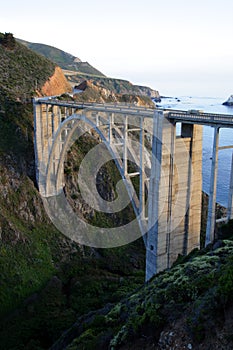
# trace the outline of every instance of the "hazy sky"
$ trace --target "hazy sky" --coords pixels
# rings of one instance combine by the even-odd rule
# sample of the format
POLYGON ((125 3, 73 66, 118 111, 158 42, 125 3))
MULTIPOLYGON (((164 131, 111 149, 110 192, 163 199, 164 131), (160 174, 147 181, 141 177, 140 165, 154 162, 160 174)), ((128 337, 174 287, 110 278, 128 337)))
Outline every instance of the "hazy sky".
POLYGON ((57 47, 87 61, 107 75, 114 77, 126 78, 134 83, 145 84, 159 90, 162 94, 171 95, 196 95, 228 97, 233 91, 233 47, 232 43, 233 31, 233 0, 195 0, 191 1, 179 0, 120 0, 116 1, 106 0, 68 0, 64 1, 44 0, 37 2, 26 0, 1 2, 0 32, 11 32, 17 37, 33 42, 43 43, 57 47))

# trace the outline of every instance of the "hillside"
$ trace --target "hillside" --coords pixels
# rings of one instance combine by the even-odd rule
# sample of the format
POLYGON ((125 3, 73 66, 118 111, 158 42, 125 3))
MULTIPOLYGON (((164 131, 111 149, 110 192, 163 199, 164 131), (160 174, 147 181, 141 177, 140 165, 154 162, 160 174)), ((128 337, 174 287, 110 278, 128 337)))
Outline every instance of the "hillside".
POLYGON ((21 43, 37 53, 44 56, 59 66, 63 69, 67 70, 71 70, 90 75, 104 76, 105 75, 92 66, 87 62, 83 62, 78 58, 72 55, 57 48, 48 45, 37 43, 33 43, 29 42, 19 39, 16 40, 21 43))
MULTIPOLYGON (((34 92, 38 89, 40 89, 48 78, 53 75, 55 68, 55 64, 48 60, 42 57, 37 55, 30 50, 16 42, 12 39, 11 48, 0 44, 0 80, 1 92, 10 98, 16 99, 31 98, 34 92)), ((1 34, 0 39, 3 41, 5 35, 1 34)))
POLYGON ((157 101, 160 101, 160 97, 159 92, 148 87, 135 85, 123 79, 118 79, 107 77, 101 72, 97 69, 92 66, 87 62, 83 62, 78 58, 72 55, 57 48, 48 45, 28 42, 17 38, 17 41, 39 54, 44 56, 55 63, 63 69, 65 74, 67 78, 73 86, 79 84, 84 80, 89 80, 95 83, 100 87, 107 89, 116 94, 128 94, 141 95, 153 98, 157 101))
POLYGON ((81 90, 84 92, 75 94, 73 96, 76 101, 83 102, 95 102, 102 103, 109 102, 107 103, 118 102, 131 103, 140 106, 144 106, 154 108, 155 106, 153 102, 150 97, 144 95, 132 93, 132 89, 127 92, 127 89, 123 89, 124 93, 118 93, 114 91, 109 89, 108 87, 104 87, 102 84, 92 80, 85 80, 79 85, 75 87, 81 90))
POLYGON ((200 251, 195 250, 186 257, 180 257, 171 269, 157 275, 153 279, 117 304, 113 305, 107 305, 101 309, 81 317, 76 322, 54 345, 50 350, 69 350, 106 349, 139 350, 144 349, 151 350, 180 349, 207 350, 231 350, 233 346, 233 221, 228 226, 224 226, 224 233, 228 232, 228 236, 207 249, 200 251))
POLYGON ((93 77, 86 74, 81 74, 74 72, 65 70, 64 73, 70 83, 74 86, 80 85, 84 81, 88 81, 94 85, 96 85, 99 89, 108 90, 112 94, 128 94, 147 97, 153 99, 157 102, 161 101, 160 98, 159 92, 150 88, 150 87, 135 85, 130 82, 126 80, 107 77, 99 77, 97 76, 93 77))
MULTIPOLYGON (((1 66, 0 91, 0 240, 0 348, 5 350, 10 349, 36 350, 48 349, 63 332, 72 325, 76 318, 92 309, 102 307, 109 302, 115 302, 141 284, 144 278, 144 251, 142 241, 135 242, 126 247, 106 250, 97 250, 81 246, 63 236, 51 223, 45 212, 35 179, 35 170, 33 136, 33 109, 30 97, 48 93, 53 95, 71 90, 60 68, 53 63, 15 41, 13 37, 1 34, 0 53, 1 66)), ((95 141, 91 136, 86 135, 76 150, 72 152, 72 170, 67 163, 67 187, 77 176, 78 163, 95 141)), ((105 180, 107 188, 110 175, 116 178, 117 174, 114 167, 110 166, 110 174, 105 180)), ((100 217, 94 217, 95 224, 104 220, 100 217)), ((130 207, 124 219, 133 213, 130 207)), ((111 217, 107 224, 112 225, 111 217)))

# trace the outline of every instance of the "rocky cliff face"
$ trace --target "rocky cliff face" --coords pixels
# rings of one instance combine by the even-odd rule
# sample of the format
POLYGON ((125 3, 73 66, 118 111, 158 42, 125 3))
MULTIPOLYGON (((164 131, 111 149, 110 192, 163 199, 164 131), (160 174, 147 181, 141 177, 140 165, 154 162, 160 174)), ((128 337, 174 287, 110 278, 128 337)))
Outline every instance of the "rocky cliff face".
POLYGON ((158 102, 160 101, 160 95, 158 91, 150 88, 150 87, 135 85, 128 81, 127 80, 111 78, 109 77, 91 76, 87 74, 83 74, 81 75, 75 72, 68 71, 64 71, 64 73, 73 86, 81 84, 84 80, 89 81, 96 86, 101 87, 108 90, 113 94, 128 94, 132 95, 143 96, 154 99, 158 102))
POLYGON ((66 92, 70 92, 71 91, 71 87, 64 75, 60 67, 56 67, 53 75, 46 81, 41 90, 42 94, 45 95, 49 96, 58 95, 62 94, 66 92))
POLYGON ((149 87, 142 86, 138 86, 138 87, 140 90, 142 95, 148 96, 149 97, 155 100, 156 102, 160 102, 161 100, 159 92, 156 90, 154 90, 149 87))
POLYGON ((154 104, 149 96, 145 94, 141 94, 139 90, 135 91, 138 93, 133 93, 130 89, 128 93, 127 90, 123 89, 124 93, 118 92, 116 90, 112 89, 107 85, 102 85, 99 81, 93 80, 85 80, 80 84, 75 86, 75 89, 84 91, 75 95, 74 98, 79 101, 89 101, 101 103, 108 102, 117 102, 130 103, 134 104, 138 106, 143 106, 151 108, 154 108, 154 104))

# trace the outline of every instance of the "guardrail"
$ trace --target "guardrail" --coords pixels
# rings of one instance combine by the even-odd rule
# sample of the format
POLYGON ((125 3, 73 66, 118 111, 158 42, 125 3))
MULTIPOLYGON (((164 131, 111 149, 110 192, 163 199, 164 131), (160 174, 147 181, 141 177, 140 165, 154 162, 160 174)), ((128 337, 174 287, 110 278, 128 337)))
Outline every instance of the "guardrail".
POLYGON ((193 122, 201 124, 205 124, 214 125, 212 124, 221 125, 227 125, 231 127, 233 127, 233 115, 222 114, 208 113, 201 112, 197 113, 193 113, 188 111, 178 111, 166 110, 167 115, 166 115, 169 119, 193 122))

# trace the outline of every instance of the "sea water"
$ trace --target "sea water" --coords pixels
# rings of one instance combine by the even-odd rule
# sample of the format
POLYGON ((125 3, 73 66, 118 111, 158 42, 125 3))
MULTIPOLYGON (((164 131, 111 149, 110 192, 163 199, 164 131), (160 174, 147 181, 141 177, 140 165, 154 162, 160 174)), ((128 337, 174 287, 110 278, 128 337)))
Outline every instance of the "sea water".
MULTIPOLYGON (((157 107, 185 110, 195 109, 207 112, 233 115, 233 107, 230 107, 222 105, 224 99, 209 97, 200 97, 182 96, 180 97, 162 98, 161 103, 157 103, 157 107)), ((219 155, 217 183, 217 202, 226 207, 228 203, 228 197, 230 178, 231 162, 233 149, 229 149, 219 150, 219 155)), ((203 126, 203 165, 202 169, 203 181, 203 191, 209 194, 210 180, 211 166, 213 142, 214 128, 207 126, 203 126)), ((233 128, 221 128, 220 131, 219 146, 226 146, 233 145, 233 128)))

